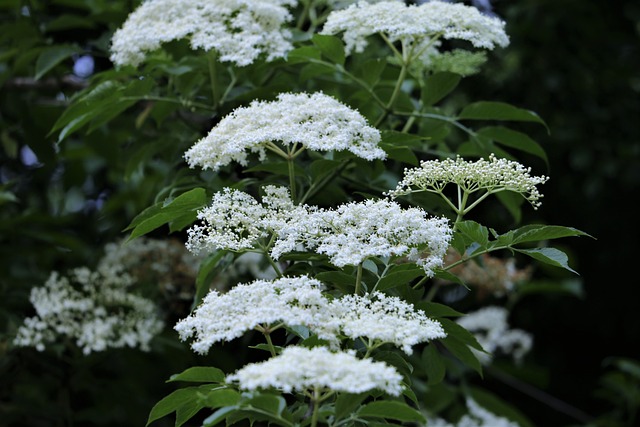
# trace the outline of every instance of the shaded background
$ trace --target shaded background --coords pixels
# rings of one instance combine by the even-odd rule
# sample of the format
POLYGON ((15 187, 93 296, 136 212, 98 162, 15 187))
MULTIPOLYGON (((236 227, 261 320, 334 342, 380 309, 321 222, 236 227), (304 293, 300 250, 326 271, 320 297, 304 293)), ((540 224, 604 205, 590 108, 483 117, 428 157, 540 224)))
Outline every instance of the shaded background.
MULTIPOLYGON (((635 204, 640 182, 640 4, 636 1, 522 0, 495 0, 491 10, 506 21, 511 44, 508 48, 493 52, 483 74, 464 79, 459 90, 471 100, 500 100, 535 111, 549 124, 550 134, 540 127, 527 127, 525 131, 544 147, 549 157, 551 180, 541 189, 545 196, 537 217, 546 223, 576 227, 598 239, 566 239, 563 249, 571 255, 571 266, 581 274, 585 295, 530 296, 517 305, 513 321, 534 334, 535 344, 531 360, 538 375, 531 379, 534 389, 516 383, 515 388, 489 375, 486 384, 527 413, 540 426, 584 425, 584 420, 615 409, 613 403, 598 396, 610 356, 640 359, 640 292, 635 272, 637 241, 635 204)), ((48 131, 65 106, 55 98, 58 90, 76 91, 77 79, 27 86, 17 78, 28 75, 38 52, 15 59, 14 48, 27 51, 37 43, 79 43, 93 55, 96 71, 111 67, 104 55, 111 31, 118 27, 134 4, 129 2, 79 1, 28 2, 34 15, 27 17, 20 11, 25 2, 0 0, 3 28, 0 38, 0 131, 2 137, 0 227, 0 326, 0 384, 0 419, 21 426, 19 419, 37 406, 52 415, 33 419, 30 425, 56 425, 70 397, 58 392, 61 381, 90 401, 103 401, 104 405, 85 415, 95 423, 143 425, 150 406, 173 389, 167 386, 150 391, 140 388, 192 365, 225 356, 213 354, 206 360, 184 356, 185 352, 159 343, 167 358, 160 360, 131 352, 104 360, 100 354, 86 361, 86 367, 108 366, 94 374, 103 382, 90 390, 77 389, 86 374, 66 371, 35 352, 7 353, 9 333, 27 312, 29 286, 43 282, 50 270, 89 263, 98 256, 92 248, 114 239, 134 215, 153 202, 155 188, 171 165, 155 164, 145 175, 151 184, 121 182, 126 153, 108 149, 109 144, 122 144, 145 135, 111 133, 108 137, 97 132, 85 146, 68 144, 57 154, 48 131), (108 389, 110 376, 127 369, 143 379, 137 384, 119 383, 133 396, 118 414, 108 405, 125 389, 108 389), (90 16, 73 24, 53 21, 62 15, 83 16, 90 16), (8 187, 18 200, 5 200, 8 187)))

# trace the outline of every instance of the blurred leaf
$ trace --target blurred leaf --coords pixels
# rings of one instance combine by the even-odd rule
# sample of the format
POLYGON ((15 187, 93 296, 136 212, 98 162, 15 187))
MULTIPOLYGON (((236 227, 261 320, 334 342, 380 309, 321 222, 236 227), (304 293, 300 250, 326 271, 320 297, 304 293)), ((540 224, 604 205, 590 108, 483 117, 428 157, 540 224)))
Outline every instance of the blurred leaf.
POLYGON ((444 379, 446 372, 446 366, 435 344, 430 344, 425 347, 421 357, 422 367, 427 375, 427 384, 430 386, 440 383, 444 379))
POLYGON ((497 126, 481 128, 477 133, 482 136, 487 137, 509 147, 515 148, 543 159, 548 168, 549 162, 546 153, 540 145, 527 135, 523 133, 505 127, 497 126))
POLYGON ((319 48, 323 55, 333 62, 342 66, 345 61, 345 53, 343 43, 341 39, 335 36, 328 35, 314 34, 312 38, 312 43, 319 48))
POLYGON ((81 51, 78 47, 70 45, 56 45, 43 49, 36 60, 35 73, 35 79, 38 80, 62 61, 81 51))
POLYGON ((404 264, 392 267, 387 274, 379 280, 375 287, 376 290, 381 291, 389 289, 406 284, 416 278, 424 275, 424 269, 414 264, 404 264))
POLYGON ((344 393, 339 393, 336 399, 335 404, 335 416, 336 420, 342 419, 348 416, 355 411, 358 406, 367 398, 367 394, 363 393, 358 394, 344 393))

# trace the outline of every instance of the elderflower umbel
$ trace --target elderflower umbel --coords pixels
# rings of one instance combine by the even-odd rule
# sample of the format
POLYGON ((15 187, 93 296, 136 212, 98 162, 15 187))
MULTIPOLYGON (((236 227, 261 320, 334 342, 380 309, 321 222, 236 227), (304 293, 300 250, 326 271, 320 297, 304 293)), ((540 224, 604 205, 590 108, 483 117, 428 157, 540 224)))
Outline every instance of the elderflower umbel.
POLYGON ((230 341, 259 326, 264 327, 280 323, 289 326, 306 326, 322 339, 335 342, 335 322, 330 316, 329 303, 322 293, 324 286, 321 282, 306 276, 299 277, 286 277, 271 281, 257 280, 248 284, 238 284, 223 295, 212 289, 193 314, 177 323, 174 328, 179 334, 183 341, 195 335, 195 340, 191 346, 195 352, 205 354, 214 343, 222 341, 230 341))
POLYGON ((502 417, 490 412, 481 406, 471 398, 467 398, 466 401, 469 413, 464 415, 462 418, 455 423, 450 423, 440 418, 434 419, 429 419, 428 426, 431 427, 519 427, 519 424, 504 417, 502 417))
POLYGON ((451 238, 451 231, 446 218, 427 218, 427 213, 419 208, 411 208, 403 209, 398 203, 387 200, 366 200, 362 202, 355 202, 344 204, 333 210, 323 210, 313 213, 324 226, 317 234, 302 235, 300 239, 305 246, 329 257, 331 263, 339 267, 359 264, 369 257, 406 256, 424 268, 426 275, 433 276, 433 269, 441 266, 451 238), (427 250, 419 253, 417 247, 427 245, 427 250))
POLYGON ((367 45, 367 37, 378 33, 382 34, 391 42, 401 41, 405 45, 415 54, 419 55, 421 50, 425 50, 432 40, 441 37, 445 39, 459 39, 468 41, 477 48, 493 49, 496 45, 504 47, 508 45, 509 40, 504 30, 505 23, 498 19, 481 14, 476 8, 460 4, 438 1, 430 1, 420 5, 407 5, 402 2, 390 1, 371 4, 365 1, 361 1, 343 10, 333 11, 328 17, 320 34, 334 35, 342 32, 346 52, 362 52, 367 45))
POLYGON ((409 304, 397 297, 385 295, 379 292, 374 292, 366 296, 346 295, 339 299, 332 301, 331 308, 334 316, 338 317, 341 331, 344 335, 353 339, 366 337, 378 343, 391 343, 401 348, 406 354, 413 354, 412 346, 419 343, 447 337, 440 323, 427 317, 423 311, 414 309, 413 305, 409 304))
POLYGON ((473 350, 482 362, 486 364, 490 363, 492 358, 499 352, 505 354, 511 354, 514 360, 519 363, 525 355, 531 349, 533 340, 531 334, 519 329, 510 329, 507 320, 508 312, 505 308, 496 306, 488 306, 466 315, 458 319, 456 322, 466 329, 474 335, 483 349, 489 353, 489 355, 473 350))
POLYGON ((163 44, 174 40, 189 39, 191 48, 195 50, 201 48, 207 51, 215 50, 221 61, 234 63, 239 66, 245 66, 252 63, 264 53, 268 61, 285 56, 292 48, 290 31, 282 28, 283 24, 290 21, 292 17, 286 6, 295 6, 298 0, 146 0, 129 16, 123 26, 113 34, 111 49, 111 60, 118 65, 138 65, 144 61, 146 54, 157 49, 163 44))
POLYGON ((385 159, 387 154, 377 145, 381 138, 378 130, 368 125, 366 119, 359 113, 330 96, 317 92, 312 94, 300 93, 281 93, 275 101, 253 101, 249 106, 237 108, 219 122, 208 135, 200 140, 183 155, 191 168, 198 166, 215 171, 233 161, 246 165, 248 152, 258 153, 260 160, 265 159, 267 149, 275 150, 281 154, 285 153, 275 143, 281 144, 288 150, 294 151, 299 145, 313 151, 341 151, 346 150, 366 160, 385 159))
POLYGON ((238 382, 240 389, 251 390, 274 388, 281 390, 286 393, 297 391, 303 392, 318 388, 355 394, 375 390, 381 390, 391 395, 398 396, 402 391, 402 376, 392 367, 382 362, 376 362, 370 359, 357 359, 354 352, 333 352, 325 347, 306 348, 294 346, 290 346, 283 349, 281 354, 266 361, 247 365, 228 377, 226 382, 238 382))
POLYGON ((405 170, 404 177, 394 190, 387 192, 392 198, 414 192, 426 191, 441 194, 447 184, 452 183, 468 194, 481 191, 491 194, 503 191, 511 191, 521 194, 536 209, 542 204, 539 200, 542 196, 536 186, 545 183, 549 178, 545 176, 530 176, 531 168, 527 168, 519 163, 502 158, 498 159, 492 153, 488 160, 466 161, 458 155, 455 160, 448 158, 441 160, 422 161, 420 167, 405 170))
POLYGON ((128 288, 133 284, 132 277, 124 273, 116 274, 106 268, 94 272, 85 267, 72 270, 67 278, 53 271, 43 287, 32 288, 30 300, 36 311, 36 316, 27 319, 19 329, 14 341, 15 346, 32 346, 42 352, 48 343, 52 343, 61 338, 73 339, 85 354, 110 348, 135 347, 148 351, 151 339, 162 330, 163 324, 156 312, 156 308, 152 301, 130 293, 128 288))

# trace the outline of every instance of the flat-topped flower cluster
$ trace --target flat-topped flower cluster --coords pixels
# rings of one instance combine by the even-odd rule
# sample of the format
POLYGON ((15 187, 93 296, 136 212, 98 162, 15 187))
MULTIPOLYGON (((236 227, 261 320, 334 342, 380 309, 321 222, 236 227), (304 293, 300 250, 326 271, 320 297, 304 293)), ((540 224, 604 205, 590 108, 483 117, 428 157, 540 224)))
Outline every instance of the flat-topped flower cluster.
POLYGON ((239 66, 249 65, 261 56, 265 56, 268 61, 283 57, 292 49, 290 30, 283 28, 283 24, 291 20, 292 16, 287 8, 297 5, 297 0, 146 0, 131 14, 121 28, 116 31, 112 39, 111 52, 111 60, 118 65, 131 65, 136 66, 143 62, 147 54, 159 48, 163 44, 174 40, 189 39, 191 47, 195 50, 215 51, 221 61, 234 63, 239 66))
POLYGON ((190 167, 197 166, 215 171, 234 161, 246 167, 248 152, 257 153, 260 160, 264 160, 267 150, 274 151, 284 157, 297 155, 297 146, 314 151, 348 151, 361 158, 368 160, 385 159, 387 154, 378 145, 381 138, 378 130, 368 125, 367 120, 359 113, 332 97, 320 92, 311 94, 303 93, 280 93, 275 101, 252 101, 249 106, 238 108, 220 121, 212 130, 185 153, 185 158, 190 167), (286 154, 283 150, 289 150, 286 154))
POLYGON ((260 239, 272 236, 271 256, 276 260, 284 253, 302 250, 327 255, 334 266, 358 265, 370 257, 404 256, 420 265, 428 276, 433 276, 435 268, 442 266, 442 261, 450 242, 452 233, 446 218, 429 218, 426 212, 419 208, 402 208, 397 202, 386 200, 368 200, 343 204, 334 209, 322 209, 314 206, 293 204, 287 189, 282 187, 266 186, 262 205, 247 193, 227 188, 214 195, 212 204, 197 214, 202 223, 192 226, 188 231, 187 247, 193 251, 226 249, 236 251, 256 249, 260 239))
POLYGON ((400 41, 419 52, 419 46, 438 38, 451 39, 459 39, 469 41, 474 47, 492 49, 497 45, 503 47, 509 45, 509 40, 504 30, 505 23, 499 19, 484 15, 473 7, 441 1, 431 1, 418 5, 408 5, 404 2, 392 1, 370 3, 366 1, 361 1, 341 10, 334 11, 329 15, 321 33, 331 35, 342 33, 346 52, 362 52, 368 44, 368 37, 377 34, 382 34, 391 42, 400 41))
POLYGON ((196 337, 191 346, 194 351, 205 354, 215 342, 228 341, 238 338, 250 330, 271 331, 284 326, 290 327, 304 326, 335 349, 339 348, 339 336, 354 339, 366 339, 376 346, 388 343, 401 348, 406 354, 412 354, 412 345, 446 337, 441 324, 399 298, 376 292, 365 296, 348 295, 338 298, 332 298, 323 294, 326 286, 318 280, 305 276, 280 278, 272 281, 259 280, 246 284, 238 284, 226 293, 221 294, 214 290, 209 293, 194 313, 176 324, 175 329, 183 340, 196 337))

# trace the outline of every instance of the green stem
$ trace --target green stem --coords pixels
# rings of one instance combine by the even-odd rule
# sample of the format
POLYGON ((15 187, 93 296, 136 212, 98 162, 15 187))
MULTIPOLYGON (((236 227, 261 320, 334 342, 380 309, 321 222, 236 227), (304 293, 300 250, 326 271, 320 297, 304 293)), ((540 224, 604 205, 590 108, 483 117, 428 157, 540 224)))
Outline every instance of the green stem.
POLYGON ((275 347, 272 341, 270 336, 270 332, 263 333, 265 337, 270 350, 271 355, 274 357, 275 357, 277 353, 276 352, 275 347))
POLYGON ((211 51, 211 53, 207 57, 208 61, 209 75, 212 93, 212 97, 213 105, 216 109, 218 107, 220 100, 220 96, 217 78, 216 65, 216 60, 217 60, 216 56, 215 51, 211 51))
POLYGON ((357 269, 356 278, 355 290, 354 295, 359 295, 360 293, 362 277, 363 269, 363 262, 362 262, 358 265, 357 269))
POLYGON ((425 298, 426 303, 427 302, 431 302, 435 297, 437 293, 441 286, 440 282, 436 282, 429 290, 425 298))
POLYGON ((295 165, 292 157, 290 155, 287 160, 289 177, 290 191, 293 202, 296 203, 297 195, 296 189, 295 172, 295 165))
POLYGON ((320 392, 317 386, 314 389, 313 393, 313 397, 310 402, 313 408, 312 416, 311 421, 311 427, 317 427, 319 411, 320 392))
POLYGON ((301 13, 298 18, 296 25, 296 29, 301 30, 308 14, 311 6, 311 4, 315 0, 307 0, 303 2, 304 4, 303 9, 301 13))
POLYGON ((378 127, 390 113, 391 109, 397 98, 401 90, 402 85, 406 76, 407 70, 407 65, 403 63, 401 70, 395 85, 394 90, 388 102, 385 106, 385 109, 382 115, 379 117, 373 127, 378 127))

